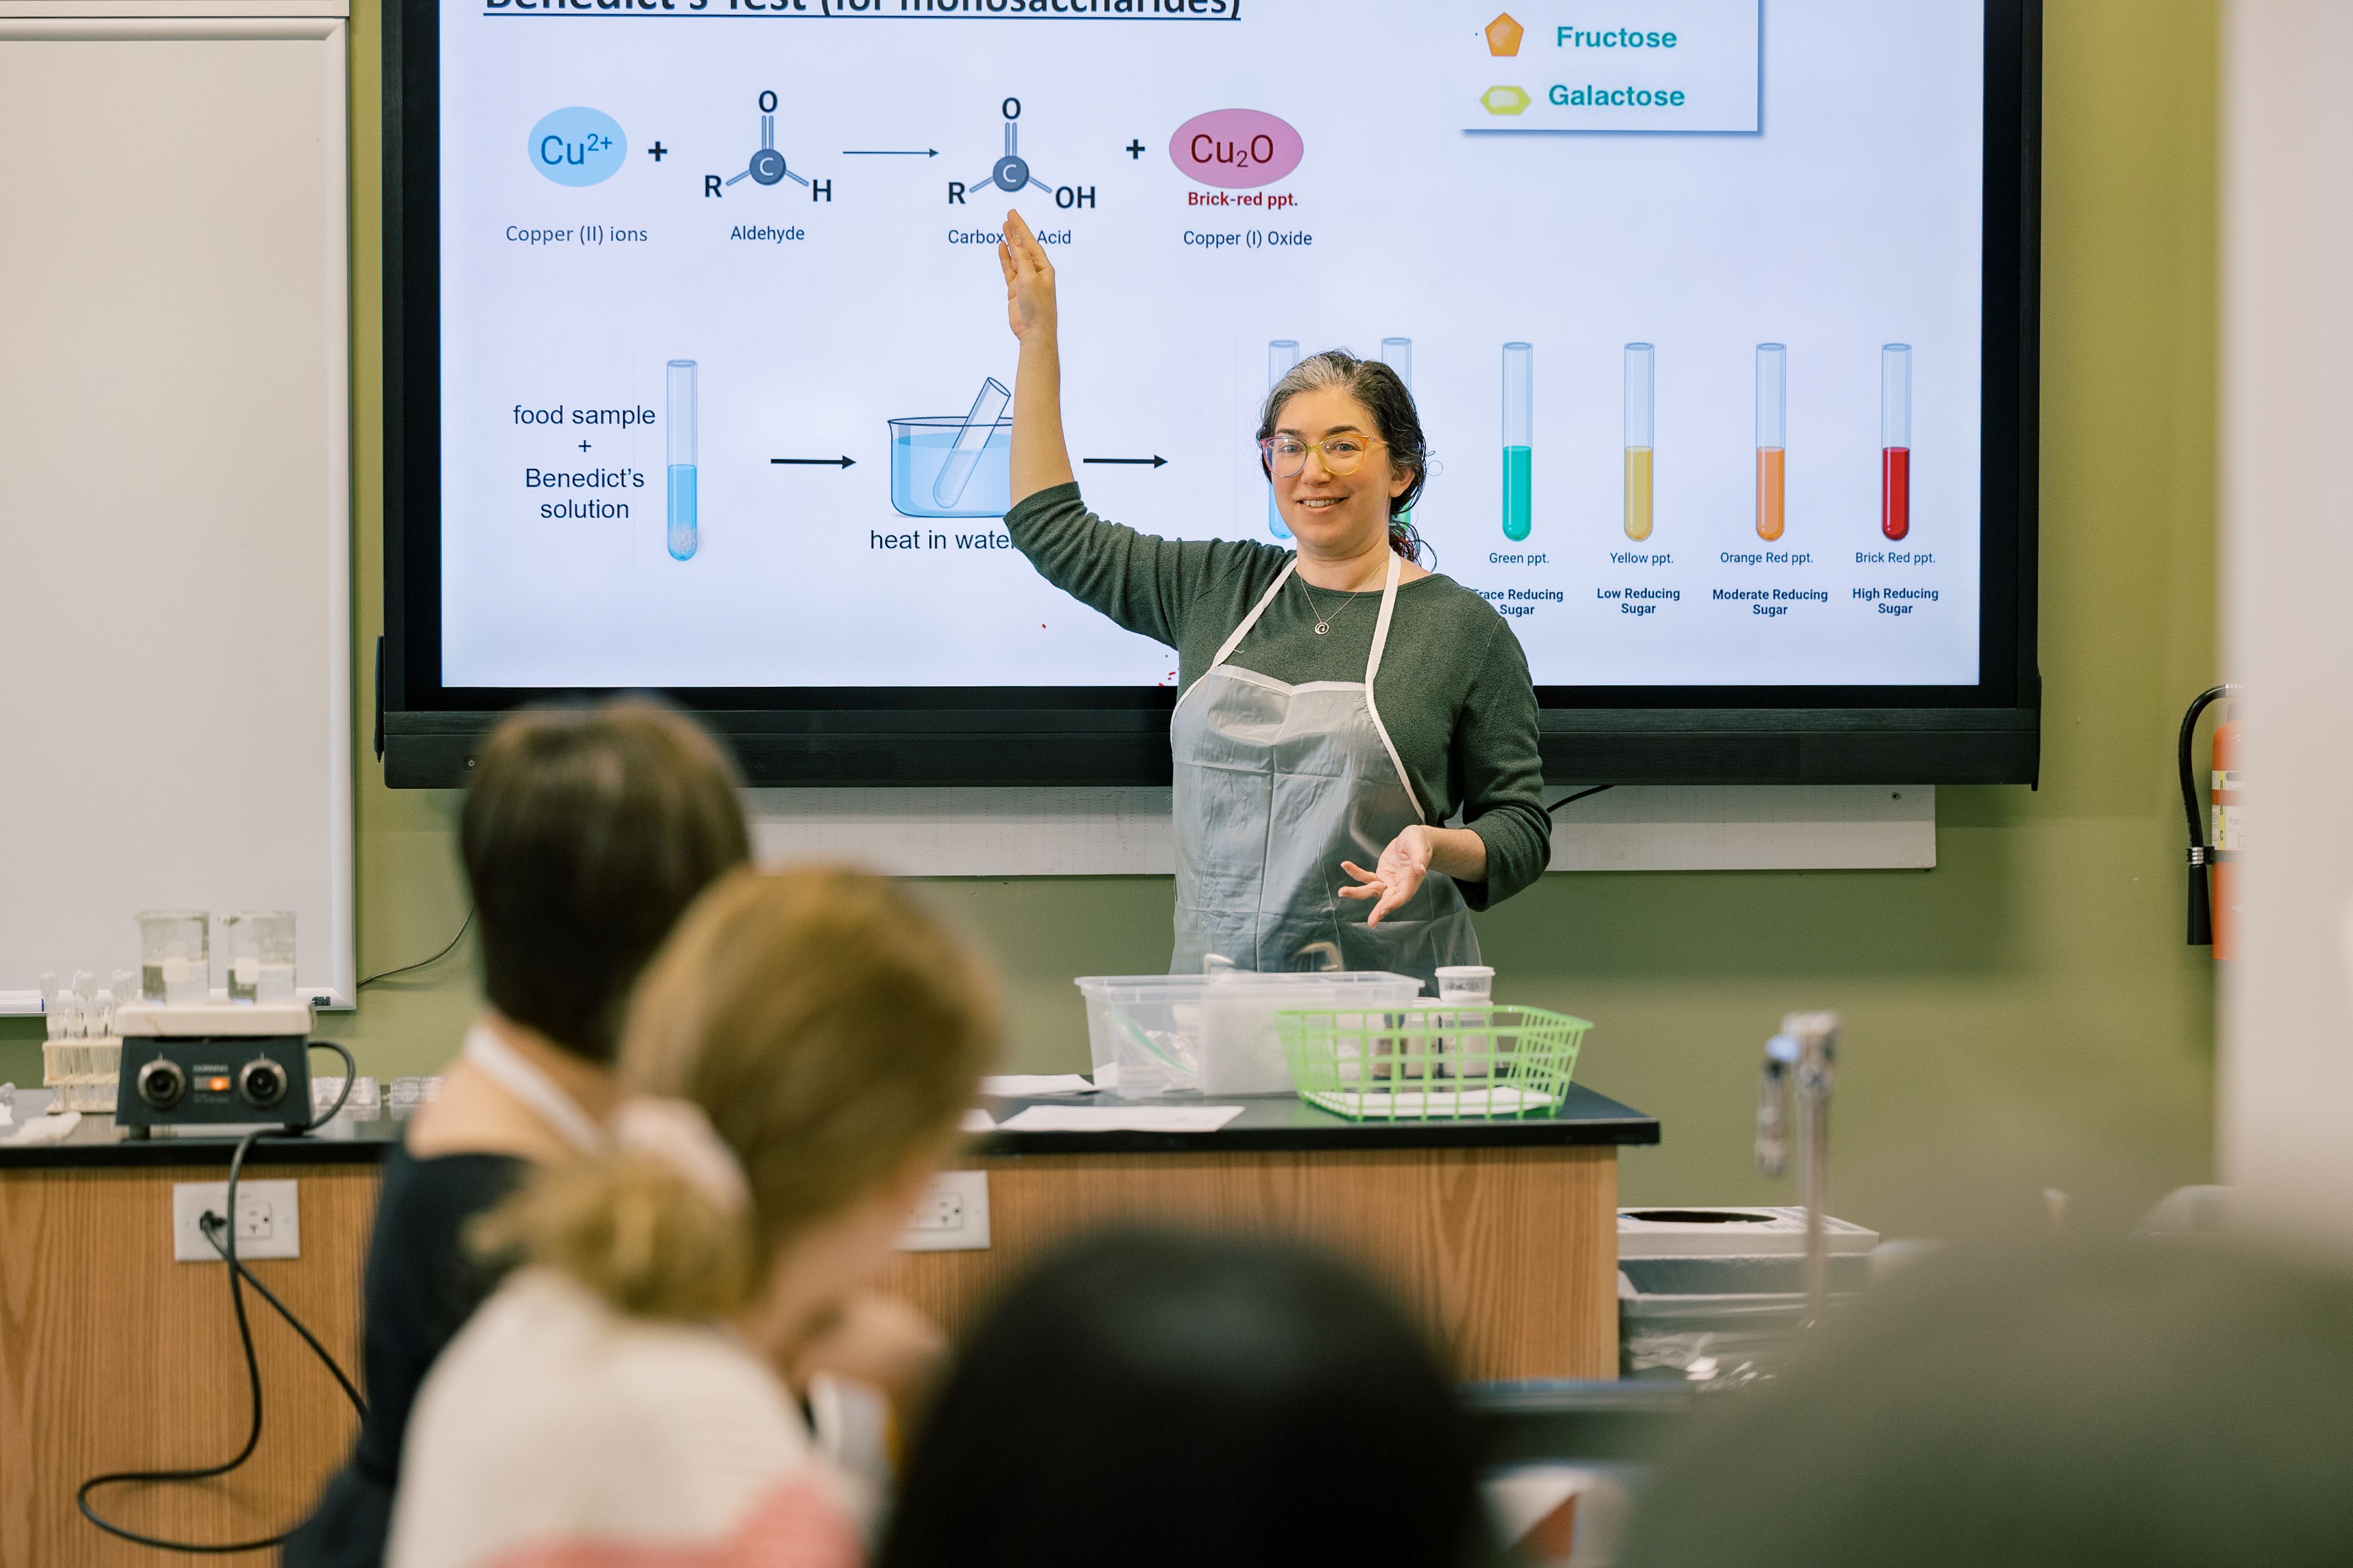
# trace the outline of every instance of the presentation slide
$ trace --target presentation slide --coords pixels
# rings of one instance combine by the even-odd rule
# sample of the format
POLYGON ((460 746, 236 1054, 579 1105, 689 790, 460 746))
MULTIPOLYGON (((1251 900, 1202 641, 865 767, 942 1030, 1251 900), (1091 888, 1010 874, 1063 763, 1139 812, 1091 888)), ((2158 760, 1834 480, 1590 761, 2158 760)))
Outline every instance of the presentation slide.
POLYGON ((445 0, 439 38, 442 679, 450 687, 1122 687, 1174 684, 1174 656, 1048 587, 1005 532, 1015 363, 995 242, 1008 210, 1039 231, 1060 276, 1064 418, 1086 503, 1103 516, 1165 537, 1285 540, 1253 443, 1267 387, 1299 356, 1334 346, 1393 363, 1416 394, 1433 456, 1413 521, 1442 572, 1490 599, 1520 637, 1539 685, 1968 685, 1978 682, 1984 14, 1955 0, 445 0))

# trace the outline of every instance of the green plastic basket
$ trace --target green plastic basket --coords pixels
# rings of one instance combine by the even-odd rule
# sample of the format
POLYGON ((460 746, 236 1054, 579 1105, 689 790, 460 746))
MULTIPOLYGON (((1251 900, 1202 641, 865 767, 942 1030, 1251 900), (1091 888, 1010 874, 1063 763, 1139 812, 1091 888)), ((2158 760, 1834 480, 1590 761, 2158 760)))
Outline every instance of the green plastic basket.
POLYGON ((1419 1001, 1378 1008, 1285 1010, 1275 1015, 1282 1045, 1300 1098, 1350 1120, 1500 1119, 1546 1114, 1563 1101, 1584 1037, 1593 1025, 1581 1018, 1537 1008, 1448 1001, 1419 1001))

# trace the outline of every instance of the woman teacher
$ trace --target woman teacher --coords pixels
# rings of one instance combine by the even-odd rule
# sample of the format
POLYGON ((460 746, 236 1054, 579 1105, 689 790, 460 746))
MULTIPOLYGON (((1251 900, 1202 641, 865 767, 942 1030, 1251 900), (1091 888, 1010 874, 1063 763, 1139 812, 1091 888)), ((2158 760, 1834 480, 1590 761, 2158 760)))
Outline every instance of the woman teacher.
POLYGON ((1172 973, 1198 973, 1212 954, 1251 971, 1314 968, 1335 948, 1348 970, 1387 970, 1431 981, 1438 966, 1480 962, 1471 915, 1534 882, 1549 859, 1549 818, 1542 804, 1536 704, 1526 660, 1505 620, 1478 595, 1416 563, 1421 544, 1406 518, 1426 479, 1428 454, 1410 394, 1390 368, 1335 351, 1305 358, 1270 392, 1258 430, 1261 457, 1297 552, 1255 542, 1163 540, 1098 518, 1082 505, 1062 432, 1054 267, 1023 219, 1008 213, 1000 249, 1011 328, 1020 343, 1011 438, 1010 539, 1048 580, 1125 628, 1177 649, 1181 693, 1171 720, 1177 900, 1172 973))

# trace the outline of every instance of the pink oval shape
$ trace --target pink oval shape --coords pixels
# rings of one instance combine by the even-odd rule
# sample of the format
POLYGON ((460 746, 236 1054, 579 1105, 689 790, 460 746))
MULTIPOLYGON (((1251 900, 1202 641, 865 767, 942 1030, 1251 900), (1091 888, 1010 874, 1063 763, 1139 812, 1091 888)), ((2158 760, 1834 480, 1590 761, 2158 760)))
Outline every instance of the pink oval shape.
POLYGON ((1181 172, 1200 183, 1226 189, 1255 188, 1278 181, 1295 170, 1303 157, 1303 142, 1299 132, 1282 120, 1265 111, 1245 109, 1225 109, 1199 114, 1177 128, 1169 145, 1170 156, 1181 172))

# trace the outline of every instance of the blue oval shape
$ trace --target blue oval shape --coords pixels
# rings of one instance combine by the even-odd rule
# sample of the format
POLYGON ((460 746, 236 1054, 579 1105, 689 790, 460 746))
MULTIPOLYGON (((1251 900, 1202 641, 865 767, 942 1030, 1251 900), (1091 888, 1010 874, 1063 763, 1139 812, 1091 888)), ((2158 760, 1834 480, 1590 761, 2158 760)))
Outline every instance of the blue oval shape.
POLYGON ((627 155, 626 135, 617 121, 598 110, 575 105, 546 114, 532 130, 527 152, 533 167, 551 181, 569 186, 586 186, 603 182, 618 170, 627 155))

